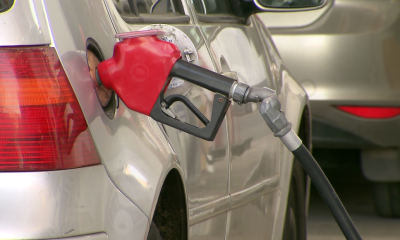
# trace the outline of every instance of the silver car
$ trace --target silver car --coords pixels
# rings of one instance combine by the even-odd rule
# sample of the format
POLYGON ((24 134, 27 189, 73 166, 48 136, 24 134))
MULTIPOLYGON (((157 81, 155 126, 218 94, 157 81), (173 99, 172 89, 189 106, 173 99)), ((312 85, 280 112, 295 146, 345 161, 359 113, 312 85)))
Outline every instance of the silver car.
POLYGON ((390 217, 400 217, 400 206, 398 198, 400 191, 400 136, 400 73, 398 64, 400 60, 400 2, 389 0, 329 0, 318 9, 310 11, 297 11, 300 9, 289 9, 285 12, 265 13, 259 14, 259 18, 269 27, 275 43, 285 63, 307 92, 309 96, 312 114, 313 148, 352 148, 361 150, 361 166, 364 176, 374 183, 374 196, 376 209, 380 215, 390 217))
MULTIPOLYGON (((112 56, 116 33, 158 28, 166 30, 170 34, 163 39, 176 43, 181 50, 183 58, 202 67, 234 78, 251 86, 264 86, 275 89, 293 129, 301 135, 305 144, 310 145, 310 118, 306 93, 287 70, 278 54, 266 28, 251 11, 259 10, 252 1, 237 1, 242 8, 227 0, 109 0, 0 0, 0 239, 50 239, 54 238, 85 239, 248 239, 305 239, 305 219, 308 185, 301 166, 268 128, 259 114, 257 103, 246 107, 232 104, 214 141, 208 142, 158 123, 146 116, 129 110, 113 91, 96 86, 94 82, 94 71, 98 63, 112 56)), ((209 118, 213 93, 179 79, 173 79, 166 93, 183 94, 209 118)), ((175 104, 171 111, 184 121, 201 128, 201 122, 183 105, 175 104)))

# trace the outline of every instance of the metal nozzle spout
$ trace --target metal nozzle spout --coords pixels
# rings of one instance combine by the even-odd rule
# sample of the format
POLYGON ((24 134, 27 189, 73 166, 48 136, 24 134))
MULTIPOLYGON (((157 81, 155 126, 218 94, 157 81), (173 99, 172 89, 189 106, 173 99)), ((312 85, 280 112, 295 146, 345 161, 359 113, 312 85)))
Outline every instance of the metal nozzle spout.
POLYGON ((96 66, 95 73, 97 87, 100 87, 102 84, 98 71, 96 66))

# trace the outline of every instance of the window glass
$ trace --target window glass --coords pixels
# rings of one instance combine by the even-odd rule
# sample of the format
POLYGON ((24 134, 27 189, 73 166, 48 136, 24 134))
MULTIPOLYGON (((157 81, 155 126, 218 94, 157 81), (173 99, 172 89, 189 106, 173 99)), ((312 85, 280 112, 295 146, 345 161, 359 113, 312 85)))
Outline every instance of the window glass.
POLYGON ((206 9, 206 13, 207 15, 216 14, 227 14, 232 15, 233 13, 232 8, 230 2, 230 0, 197 0, 193 0, 196 12, 200 14, 204 14, 204 10, 203 12, 201 11, 202 7, 202 2, 200 1, 203 1, 204 4, 206 9))
POLYGON ((114 5, 121 16, 127 16, 131 17, 134 16, 138 16, 141 14, 165 14, 175 12, 174 1, 172 0, 113 0, 114 5))
POLYGON ((193 0, 193 3, 196 13, 200 14, 204 14, 205 13, 204 10, 203 4, 201 0, 193 0))
POLYGON ((13 6, 14 2, 14 0, 0 0, 0 13, 3 12, 7 11, 8 10, 13 6))
POLYGON ((296 8, 309 7, 313 7, 318 6, 324 3, 325 0, 258 0, 263 6, 268 7, 275 8, 273 7, 280 8, 296 8))
POLYGON ((206 8, 206 13, 209 14, 232 14, 232 9, 229 0, 203 0, 206 8))

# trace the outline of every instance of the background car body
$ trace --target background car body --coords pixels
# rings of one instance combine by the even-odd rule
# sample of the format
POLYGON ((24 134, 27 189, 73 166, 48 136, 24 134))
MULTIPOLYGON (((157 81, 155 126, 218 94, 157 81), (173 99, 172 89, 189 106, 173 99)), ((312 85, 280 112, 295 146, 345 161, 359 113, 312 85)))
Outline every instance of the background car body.
MULTIPOLYGON (((385 0, 381 1, 367 0, 363 1, 347 0, 330 1, 323 7, 314 11, 306 11, 279 13, 263 13, 259 15, 262 20, 270 29, 271 33, 283 59, 295 77, 299 80, 309 95, 313 122, 313 148, 355 148, 361 150, 361 164, 363 172, 366 178, 375 182, 400 182, 400 172, 397 167, 400 162, 400 157, 398 153, 400 128, 400 118, 397 113, 389 117, 362 117, 340 110, 337 106, 364 107, 394 107, 396 112, 400 104, 399 73, 398 63, 400 59, 400 36, 398 30, 400 26, 400 2, 385 0)), ((381 202, 382 206, 396 205, 395 200, 396 191, 391 193, 387 184, 385 188, 375 192, 376 202, 381 202), (381 199, 387 194, 393 196, 386 200, 381 199)), ((380 214, 388 216, 394 215, 399 216, 399 212, 392 209, 378 210, 380 214)), ((363 110, 364 113, 373 110, 363 110)))
MULTIPOLYGON (((0 172, 0 213, 0 238, 56 238, 75 237, 79 239, 89 236, 95 239, 145 239, 153 218, 167 216, 161 227, 172 229, 190 239, 281 239, 291 176, 293 156, 269 130, 260 116, 256 103, 242 112, 239 105, 233 104, 214 142, 207 142, 187 134, 159 124, 150 118, 127 109, 123 102, 113 99, 108 107, 102 108, 96 95, 86 61, 86 50, 90 39, 96 42, 105 59, 110 58, 116 41, 115 33, 140 30, 149 23, 126 23, 111 0, 97 1, 36 0, 30 1, 16 0, 15 6, 5 13, 0 13, 0 20, 3 24, 0 37, 0 47, 47 46, 54 47, 71 84, 88 124, 88 134, 92 137, 101 160, 101 165, 65 170, 38 172, 0 172)), ((250 24, 215 22, 199 22, 191 1, 182 1, 183 12, 190 18, 168 22, 169 15, 161 22, 157 16, 139 16, 147 21, 161 23, 170 23, 185 33, 195 45, 199 59, 199 66, 222 73, 236 71, 239 81, 252 86, 266 86, 276 90, 287 118, 292 122, 294 130, 302 132, 306 140, 309 123, 306 94, 290 75, 282 63, 270 37, 263 25, 256 17, 250 17, 250 24), (305 126, 300 129, 300 120, 305 126)), ((184 87, 173 90, 186 96, 209 117, 212 101, 212 93, 186 82, 184 87)), ((173 110, 189 123, 197 124, 197 120, 186 110, 175 106, 173 110)))

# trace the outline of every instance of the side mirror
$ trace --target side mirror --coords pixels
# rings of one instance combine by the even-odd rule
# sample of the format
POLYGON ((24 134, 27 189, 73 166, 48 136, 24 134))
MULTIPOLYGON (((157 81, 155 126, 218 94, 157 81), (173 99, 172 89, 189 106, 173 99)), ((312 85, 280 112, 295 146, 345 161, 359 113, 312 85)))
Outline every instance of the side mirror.
POLYGON ((301 11, 314 10, 320 8, 321 8, 327 4, 328 0, 253 0, 255 5, 262 11, 301 11))

